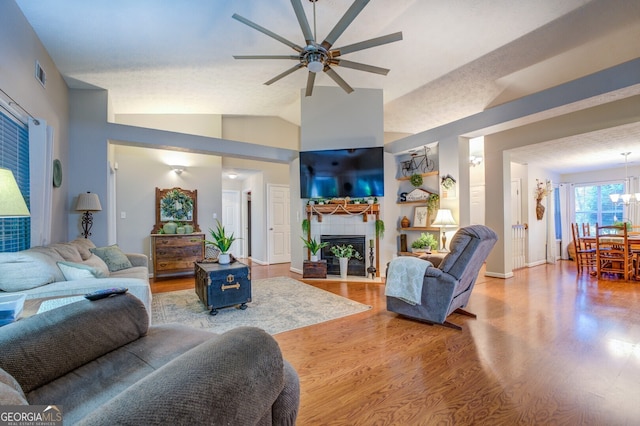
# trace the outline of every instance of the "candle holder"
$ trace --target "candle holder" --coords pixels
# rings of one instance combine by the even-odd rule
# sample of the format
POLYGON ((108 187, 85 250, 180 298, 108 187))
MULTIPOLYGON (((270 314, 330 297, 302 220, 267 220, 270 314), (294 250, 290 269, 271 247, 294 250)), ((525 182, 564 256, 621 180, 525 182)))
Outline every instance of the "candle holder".
POLYGON ((367 269, 367 273, 371 275, 371 279, 375 279, 376 274, 377 270, 375 266, 374 265, 374 247, 370 245, 369 249, 369 253, 370 265, 367 269))

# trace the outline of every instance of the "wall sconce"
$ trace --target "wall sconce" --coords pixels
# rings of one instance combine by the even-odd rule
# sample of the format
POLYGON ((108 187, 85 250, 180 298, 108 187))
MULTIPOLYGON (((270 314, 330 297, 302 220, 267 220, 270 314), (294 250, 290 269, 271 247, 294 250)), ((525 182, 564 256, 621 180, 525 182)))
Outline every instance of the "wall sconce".
POLYGON ((83 212, 81 225, 83 230, 82 235, 86 238, 91 235, 90 231, 93 225, 92 212, 102 210, 98 195, 94 193, 86 192, 88 193, 81 193, 78 197, 75 210, 83 212))
POLYGON ((170 167, 176 174, 180 175, 186 168, 185 166, 179 165, 171 165, 170 167))
POLYGON ((482 162, 482 157, 471 155, 469 158, 469 163, 471 167, 474 167, 478 165, 482 162))
POLYGON ((25 217, 30 216, 30 214, 26 204, 11 170, 3 168, 0 168, 0 217, 8 218, 25 217))

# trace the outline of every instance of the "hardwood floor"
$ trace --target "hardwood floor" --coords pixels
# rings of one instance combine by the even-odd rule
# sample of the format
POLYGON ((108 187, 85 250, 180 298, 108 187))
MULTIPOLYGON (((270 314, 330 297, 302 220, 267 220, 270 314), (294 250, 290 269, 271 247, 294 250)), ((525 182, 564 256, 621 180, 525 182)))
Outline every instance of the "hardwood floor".
MULTIPOLYGON (((367 312, 275 335, 285 357, 299 372, 301 384, 301 401, 298 425, 533 425, 552 424, 617 425, 640 424, 640 282, 613 280, 600 280, 585 273, 578 275, 574 262, 562 261, 555 265, 545 265, 516 271, 513 278, 505 280, 480 276, 467 309, 477 314, 477 320, 453 313, 448 320, 463 326, 462 331, 415 322, 386 311, 383 284, 355 282, 312 282, 315 286, 372 306, 367 312)), ((284 275, 299 279, 299 275, 288 272, 289 264, 268 266, 252 266, 252 279, 284 275)), ((154 292, 194 287, 191 279, 162 281, 151 286, 154 292)))

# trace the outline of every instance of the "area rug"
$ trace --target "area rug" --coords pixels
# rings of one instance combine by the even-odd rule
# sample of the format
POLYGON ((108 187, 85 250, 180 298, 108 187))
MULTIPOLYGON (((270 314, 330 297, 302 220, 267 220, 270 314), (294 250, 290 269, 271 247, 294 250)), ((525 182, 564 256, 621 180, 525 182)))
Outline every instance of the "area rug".
POLYGON ((194 290, 185 290, 154 294, 152 305, 152 324, 178 323, 197 328, 206 328, 219 333, 241 326, 253 326, 261 328, 271 334, 275 334, 331 320, 369 310, 371 306, 365 305, 286 277, 275 277, 266 279, 252 280, 252 302, 247 303, 247 310, 241 310, 234 307, 218 309, 218 314, 213 317, 200 301, 194 290))

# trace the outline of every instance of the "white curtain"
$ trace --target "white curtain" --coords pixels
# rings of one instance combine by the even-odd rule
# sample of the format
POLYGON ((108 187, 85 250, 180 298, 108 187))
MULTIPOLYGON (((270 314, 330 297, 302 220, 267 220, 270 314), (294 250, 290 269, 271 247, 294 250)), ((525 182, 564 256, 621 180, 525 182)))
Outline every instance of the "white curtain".
POLYGON ((51 230, 53 178, 53 129, 42 119, 35 120, 30 118, 28 123, 29 129, 30 195, 31 230, 31 247, 51 244, 51 230))
MULTIPOLYGON (((634 225, 640 225, 640 200, 634 203, 630 203, 627 209, 628 220, 634 225)), ((629 177, 629 186, 628 190, 634 194, 640 193, 640 179, 637 177, 629 177)))
MULTIPOLYGON (((553 191, 546 197, 547 201, 547 213, 546 246, 546 262, 548 263, 555 264, 556 258, 556 248, 555 225, 555 196, 553 191)), ((553 182, 550 181, 550 187, 553 188, 553 182)))
POLYGON ((560 255, 562 259, 568 259, 569 257, 567 249, 572 239, 572 236, 570 230, 570 225, 573 216, 572 211, 571 195, 573 192, 573 184, 559 184, 559 205, 561 221, 561 228, 562 232, 561 239, 561 244, 562 250, 560 255))

